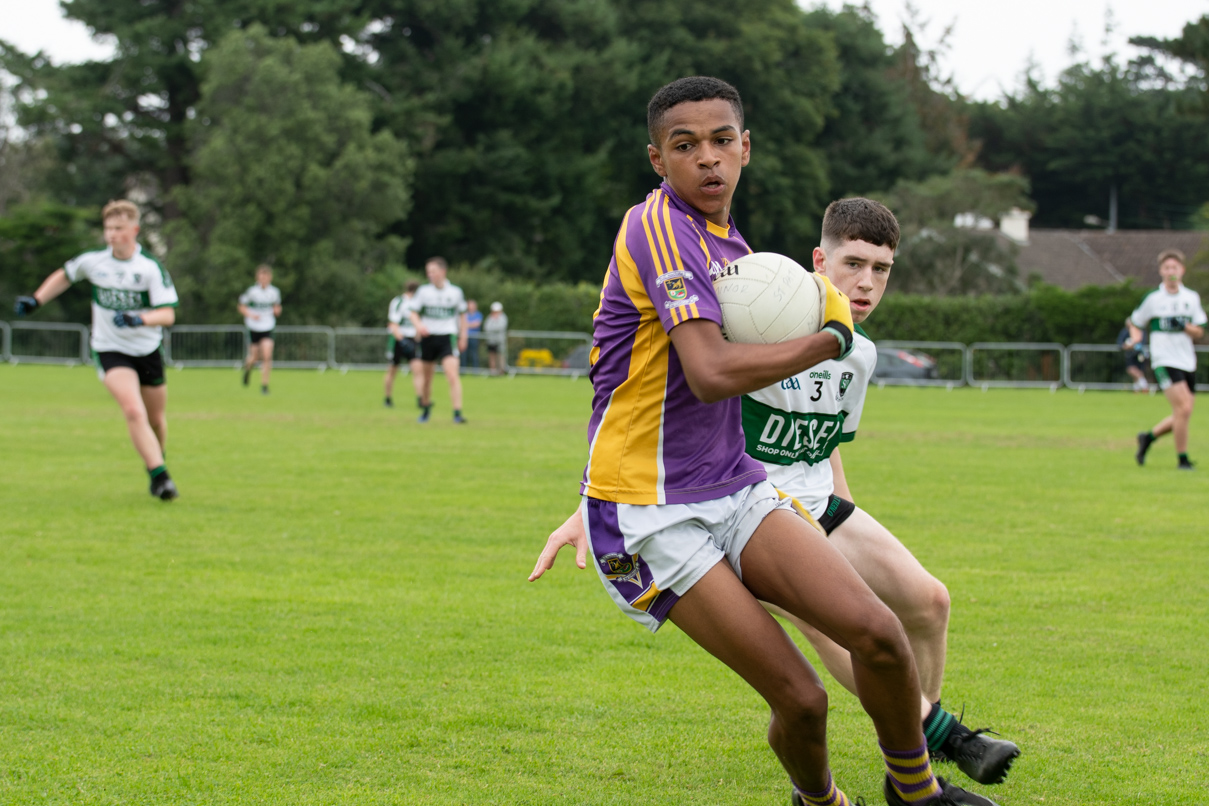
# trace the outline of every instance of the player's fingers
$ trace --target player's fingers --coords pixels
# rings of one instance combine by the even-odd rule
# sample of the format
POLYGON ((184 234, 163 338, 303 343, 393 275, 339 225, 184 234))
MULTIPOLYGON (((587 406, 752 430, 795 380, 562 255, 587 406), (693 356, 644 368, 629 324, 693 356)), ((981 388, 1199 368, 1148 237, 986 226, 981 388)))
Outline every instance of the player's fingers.
POLYGON ((546 546, 543 550, 538 559, 533 570, 528 579, 530 581, 534 581, 542 576, 544 572, 550 569, 554 563, 558 551, 561 546, 552 544, 552 541, 548 541, 546 546))
POLYGON ((576 541, 576 563, 578 568, 582 569, 586 568, 587 541, 582 537, 576 541))

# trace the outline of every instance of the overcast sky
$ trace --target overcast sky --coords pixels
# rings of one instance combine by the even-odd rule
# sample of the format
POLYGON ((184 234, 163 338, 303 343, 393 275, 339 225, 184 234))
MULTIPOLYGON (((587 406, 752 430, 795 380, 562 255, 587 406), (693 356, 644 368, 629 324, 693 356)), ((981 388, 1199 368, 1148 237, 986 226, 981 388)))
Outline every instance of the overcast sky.
MULTIPOLYGON (((945 27, 954 25, 943 67, 955 77, 958 88, 967 95, 991 100, 1018 86, 1023 69, 1030 59, 1036 62, 1048 83, 1072 61, 1067 48, 1073 34, 1087 53, 1095 59, 1112 50, 1128 59, 1138 52, 1126 43, 1130 36, 1177 37, 1185 23, 1209 13, 1209 0, 1000 0, 914 0, 921 20, 929 22, 921 37, 924 47, 935 45, 945 27), (1114 32, 1105 38, 1106 12, 1111 8, 1114 32)), ((94 42, 83 24, 62 19, 57 0, 0 0, 3 10, 0 36, 29 53, 43 48, 56 61, 77 61, 108 56, 112 49, 110 44, 94 42)), ((906 0, 868 0, 891 44, 900 43, 902 22, 906 17, 906 0)), ((843 0, 823 0, 822 4, 838 9, 843 0)), ((814 6, 818 0, 803 0, 803 5, 814 6)))

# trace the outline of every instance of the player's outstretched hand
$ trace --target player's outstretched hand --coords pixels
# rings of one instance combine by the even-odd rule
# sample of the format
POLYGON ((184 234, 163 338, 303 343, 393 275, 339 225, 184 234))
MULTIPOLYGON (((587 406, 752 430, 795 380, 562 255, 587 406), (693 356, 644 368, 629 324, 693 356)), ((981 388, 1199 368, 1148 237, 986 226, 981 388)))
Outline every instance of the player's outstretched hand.
POLYGON ((126 312, 115 312, 113 319, 114 325, 119 328, 128 327, 138 327, 144 324, 142 317, 137 314, 133 314, 126 312))
POLYGON ((22 317, 36 310, 40 305, 36 297, 29 295, 22 295, 17 297, 14 306, 14 311, 17 316, 22 317))
POLYGON ((581 569, 586 568, 587 538, 584 530, 582 517, 578 508, 569 518, 549 536, 546 544, 537 561, 532 573, 528 576, 528 581, 535 581, 553 566, 556 556, 561 548, 570 544, 576 548, 576 565, 581 569))
POLYGON ((815 273, 814 277, 821 282, 825 298, 822 332, 828 332, 836 337, 840 345, 839 359, 844 359, 851 353, 854 345, 853 324, 850 301, 846 295, 837 289, 825 275, 815 273))

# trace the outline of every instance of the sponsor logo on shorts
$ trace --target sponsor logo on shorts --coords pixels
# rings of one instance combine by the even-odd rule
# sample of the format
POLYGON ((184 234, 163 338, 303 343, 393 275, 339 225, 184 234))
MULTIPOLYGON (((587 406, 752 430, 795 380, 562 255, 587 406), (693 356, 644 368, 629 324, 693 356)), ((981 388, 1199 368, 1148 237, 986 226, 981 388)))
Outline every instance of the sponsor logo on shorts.
POLYGON ((688 298, 674 301, 665 302, 664 305, 665 309, 671 310, 669 309, 695 304, 699 299, 698 295, 693 295, 688 298))
POLYGON ((629 582, 641 588, 645 587, 642 582, 636 556, 613 552, 599 556, 598 560, 606 579, 615 582, 629 582))

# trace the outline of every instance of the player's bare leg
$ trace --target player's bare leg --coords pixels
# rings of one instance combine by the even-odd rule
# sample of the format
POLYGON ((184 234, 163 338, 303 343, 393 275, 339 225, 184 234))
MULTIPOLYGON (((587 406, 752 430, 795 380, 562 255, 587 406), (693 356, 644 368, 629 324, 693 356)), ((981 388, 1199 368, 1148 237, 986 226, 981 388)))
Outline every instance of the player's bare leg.
POLYGON ((743 583, 758 599, 769 602, 813 625, 850 653, 855 687, 864 709, 870 715, 882 744, 889 749, 908 750, 925 744, 916 705, 920 697, 919 679, 911 649, 899 620, 865 583, 835 546, 797 515, 779 509, 771 513, 756 530, 740 557, 743 583))
POLYGON ((393 388, 396 376, 398 372, 398 366, 392 362, 387 367, 384 379, 384 398, 388 406, 392 404, 393 388))
POLYGON ((423 362, 418 358, 414 358, 409 363, 409 368, 414 392, 418 400, 423 400, 423 381, 422 376, 423 362))
MULTIPOLYGON (((1186 454, 1187 450, 1189 428, 1191 416, 1193 412, 1195 396, 1184 381, 1170 385, 1164 393, 1172 409, 1172 415, 1168 418, 1171 422, 1170 429, 1173 434, 1176 452, 1180 454, 1186 454)), ((1153 432, 1157 437, 1160 433, 1156 428, 1153 432)))
POLYGON ((668 618, 705 649, 737 673, 763 697, 773 711, 767 740, 795 784, 805 790, 822 791, 829 782, 826 742, 827 695, 817 675, 797 647, 739 579, 726 561, 721 561, 705 574, 672 608, 668 618))
POLYGON ((105 386, 120 406, 125 417, 131 441, 142 459, 147 469, 151 470, 164 464, 161 444, 149 421, 147 408, 142 394, 137 373, 133 369, 126 367, 116 367, 106 372, 104 382, 105 386))
POLYGON ((140 393, 146 410, 148 422, 159 443, 162 456, 166 454, 167 424, 166 411, 167 389, 166 385, 158 386, 140 386, 140 393))
POLYGON ((452 406, 455 411, 460 411, 462 407, 462 386, 460 378, 460 366, 458 357, 450 355, 442 358, 442 367, 449 384, 452 406))
POLYGON ((262 391, 268 392, 269 380, 271 370, 274 347, 274 340, 270 338, 263 338, 260 343, 261 371, 262 391))
POLYGON ((250 374, 256 363, 259 355, 258 344, 254 342, 249 345, 248 354, 242 369, 242 382, 245 387, 249 382, 250 374))

